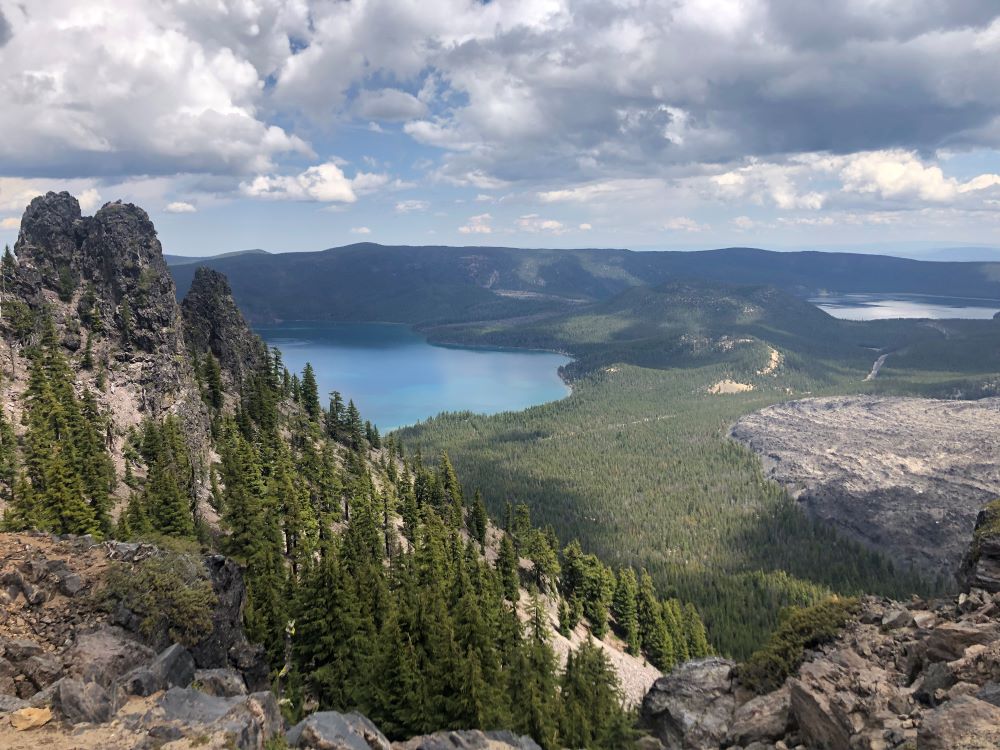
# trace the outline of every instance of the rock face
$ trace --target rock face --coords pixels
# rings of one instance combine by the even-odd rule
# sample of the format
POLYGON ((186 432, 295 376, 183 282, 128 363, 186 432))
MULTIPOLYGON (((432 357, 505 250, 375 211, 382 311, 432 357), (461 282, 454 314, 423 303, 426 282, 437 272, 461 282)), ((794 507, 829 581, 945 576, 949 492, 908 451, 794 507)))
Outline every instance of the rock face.
POLYGON ((238 383, 258 366, 266 355, 266 350, 260 338, 252 332, 234 301, 228 281, 224 275, 205 266, 198 268, 182 304, 186 340, 192 351, 199 353, 211 351, 232 381, 238 383))
POLYGON ((973 542, 964 558, 958 576, 962 590, 967 592, 974 587, 993 593, 1000 592, 1000 502, 993 502, 978 513, 974 531, 973 542))
MULTIPOLYGON (((980 507, 1000 495, 1000 398, 969 401, 851 396, 800 400, 779 404, 741 418, 730 434, 760 455, 769 475, 795 495, 808 512, 868 546, 886 552, 901 567, 915 567, 932 577, 951 580, 961 561, 980 507)), ((987 565, 983 575, 998 573, 987 565)))
POLYGON ((657 680, 644 699, 641 710, 642 721, 669 750, 696 750, 703 748, 721 746, 727 735, 736 703, 733 691, 734 662, 713 657, 688 662, 678 667, 671 673, 657 680))

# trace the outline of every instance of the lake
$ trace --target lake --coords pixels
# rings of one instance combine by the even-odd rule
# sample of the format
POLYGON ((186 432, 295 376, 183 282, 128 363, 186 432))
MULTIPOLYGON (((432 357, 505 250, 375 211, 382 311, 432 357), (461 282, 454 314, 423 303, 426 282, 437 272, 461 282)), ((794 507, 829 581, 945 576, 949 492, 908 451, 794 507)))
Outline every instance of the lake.
POLYGON ((809 300, 834 317, 851 320, 872 320, 896 318, 920 318, 943 319, 947 318, 990 319, 1000 308, 1000 301, 986 299, 945 297, 907 294, 841 294, 815 297, 809 300))
POLYGON ((329 391, 339 390, 345 401, 353 399, 364 417, 385 431, 415 423, 444 411, 470 411, 487 414, 520 409, 565 397, 570 392, 556 371, 571 359, 554 353, 513 350, 473 349, 433 345, 404 325, 372 323, 288 323, 255 329, 269 345, 278 347, 289 370, 300 374, 308 361, 316 372, 321 399, 326 406, 329 391))

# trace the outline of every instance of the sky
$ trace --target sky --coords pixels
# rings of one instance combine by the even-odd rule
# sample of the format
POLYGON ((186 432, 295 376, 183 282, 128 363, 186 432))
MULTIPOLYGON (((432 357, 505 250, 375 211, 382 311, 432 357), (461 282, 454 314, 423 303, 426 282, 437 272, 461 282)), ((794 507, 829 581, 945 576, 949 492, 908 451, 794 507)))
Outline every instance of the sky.
POLYGON ((35 194, 69 189, 89 214, 111 199, 135 202, 151 214, 167 253, 198 256, 257 247, 275 251, 314 250, 355 242, 552 247, 700 248, 739 245, 780 248, 1000 244, 1000 2, 987 0, 129 0, 0 0, 0 243, 15 243, 22 209, 35 194))

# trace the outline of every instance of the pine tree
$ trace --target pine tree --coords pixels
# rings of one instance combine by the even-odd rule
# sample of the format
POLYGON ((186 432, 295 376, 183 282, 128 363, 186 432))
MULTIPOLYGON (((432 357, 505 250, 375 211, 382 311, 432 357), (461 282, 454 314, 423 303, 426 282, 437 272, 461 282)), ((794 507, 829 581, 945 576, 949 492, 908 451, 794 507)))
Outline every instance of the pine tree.
POLYGON ((304 409, 309 417, 314 420, 319 419, 321 410, 320 406, 317 383, 314 371, 310 363, 306 363, 301 380, 301 393, 300 400, 304 409))
POLYGON ((206 389, 205 400, 213 409, 218 410, 222 408, 223 404, 223 387, 221 375, 221 367, 217 358, 209 351, 203 360, 203 365, 202 376, 206 385, 206 389))
POLYGON ((479 543, 481 547, 485 547, 488 524, 488 518, 487 513, 481 492, 477 489, 474 494, 473 502, 468 521, 470 535, 479 543))
POLYGON ((496 567, 501 579, 504 598, 515 604, 519 598, 519 572, 518 559, 512 542, 508 534, 504 534, 501 540, 498 555, 496 562, 496 567))
POLYGON ((651 664, 663 671, 669 671, 675 663, 676 656, 673 639, 664 621, 662 608, 657 598, 651 577, 644 569, 640 574, 637 601, 637 617, 641 646, 651 664))
POLYGON ((637 605, 638 585, 634 570, 630 568, 619 569, 613 603, 613 615, 630 654, 637 655, 640 649, 640 640, 637 605))

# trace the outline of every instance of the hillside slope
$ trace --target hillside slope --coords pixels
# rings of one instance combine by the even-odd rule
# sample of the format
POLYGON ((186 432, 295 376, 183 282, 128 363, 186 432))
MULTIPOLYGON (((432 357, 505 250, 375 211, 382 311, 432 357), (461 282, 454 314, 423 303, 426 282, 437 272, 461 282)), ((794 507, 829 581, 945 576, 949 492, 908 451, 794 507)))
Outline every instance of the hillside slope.
POLYGON ((254 324, 287 320, 375 320, 419 324, 501 318, 570 309, 581 301, 605 300, 631 287, 694 279, 731 284, 768 284, 800 296, 822 292, 893 292, 1000 299, 1000 264, 929 262, 848 253, 772 252, 745 247, 695 252, 636 252, 612 249, 551 250, 492 247, 392 246, 363 243, 311 253, 248 254, 202 259, 171 267, 183 295, 198 265, 208 265, 226 274, 240 306, 254 324))

